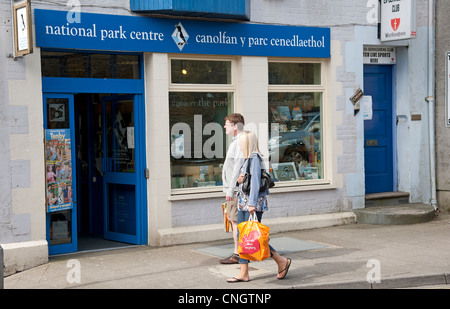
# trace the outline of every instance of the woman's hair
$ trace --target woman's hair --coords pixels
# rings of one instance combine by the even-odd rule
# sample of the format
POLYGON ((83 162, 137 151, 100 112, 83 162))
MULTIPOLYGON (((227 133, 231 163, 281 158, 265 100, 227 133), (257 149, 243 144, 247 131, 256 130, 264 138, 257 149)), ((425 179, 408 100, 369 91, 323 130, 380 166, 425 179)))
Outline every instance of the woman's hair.
POLYGON ((249 131, 245 131, 240 135, 239 140, 239 142, 241 146, 242 153, 244 158, 249 158, 252 153, 260 153, 258 145, 258 138, 254 132, 249 131))

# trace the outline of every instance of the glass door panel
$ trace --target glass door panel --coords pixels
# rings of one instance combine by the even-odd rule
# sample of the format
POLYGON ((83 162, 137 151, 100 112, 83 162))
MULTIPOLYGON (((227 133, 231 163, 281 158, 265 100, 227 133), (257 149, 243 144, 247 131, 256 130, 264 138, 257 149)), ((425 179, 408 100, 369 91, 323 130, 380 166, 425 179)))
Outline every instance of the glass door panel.
POLYGON ((135 173, 135 155, 134 122, 134 100, 131 98, 127 100, 125 96, 124 99, 116 101, 112 100, 106 102, 107 141, 108 145, 107 152, 107 172, 131 173, 135 173))
POLYGON ((135 186, 131 185, 117 184, 109 184, 108 190, 109 194, 109 202, 108 206, 109 214, 109 229, 111 232, 130 235, 136 235, 136 209, 135 186))
POLYGON ((135 156, 137 148, 134 128, 135 128, 135 95, 118 95, 103 98, 104 112, 104 136, 106 137, 104 147, 104 152, 107 156, 104 159, 104 182, 105 238, 112 240, 135 244, 139 244, 138 222, 137 218, 138 214, 138 195, 136 191, 137 179, 135 156))

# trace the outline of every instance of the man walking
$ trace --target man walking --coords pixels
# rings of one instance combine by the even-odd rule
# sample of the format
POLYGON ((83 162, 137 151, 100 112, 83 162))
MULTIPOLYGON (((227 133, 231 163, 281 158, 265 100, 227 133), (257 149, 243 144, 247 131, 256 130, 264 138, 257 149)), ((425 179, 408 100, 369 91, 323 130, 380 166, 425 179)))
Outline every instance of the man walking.
POLYGON ((228 149, 223 167, 222 175, 223 185, 223 190, 226 194, 227 208, 227 216, 232 225, 234 244, 234 252, 228 257, 219 261, 221 264, 238 264, 239 260, 237 232, 237 226, 238 200, 236 196, 237 190, 236 182, 239 176, 239 172, 240 168, 244 162, 244 159, 238 143, 238 139, 243 130, 245 122, 244 121, 244 117, 238 113, 234 113, 225 117, 225 124, 226 134, 232 136, 233 140, 228 149))

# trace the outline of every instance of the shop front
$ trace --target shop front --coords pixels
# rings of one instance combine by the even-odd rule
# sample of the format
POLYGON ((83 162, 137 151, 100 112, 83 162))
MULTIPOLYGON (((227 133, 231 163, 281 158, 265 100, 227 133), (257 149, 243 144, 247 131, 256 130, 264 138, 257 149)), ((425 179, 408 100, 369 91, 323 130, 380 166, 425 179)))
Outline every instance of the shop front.
MULTIPOLYGON (((221 170, 229 139, 223 129, 225 116, 233 112, 244 113, 247 128, 259 133, 261 149, 265 155, 280 193, 324 189, 329 199, 336 188, 332 156, 333 151, 332 126, 328 89, 331 48, 330 29, 169 19, 80 13, 80 22, 68 23, 68 12, 35 9, 36 46, 40 48, 44 117, 44 127, 46 134, 46 178, 47 240, 52 254, 78 251, 80 242, 86 235, 129 244, 164 244, 163 236, 171 229, 206 225, 220 222, 221 215, 211 205, 220 205, 223 198, 221 170)), ((292 208, 289 214, 300 215, 306 211, 292 208)))
MULTIPOLYGON (((408 195, 410 203, 429 203, 433 156, 422 150, 431 149, 429 136, 428 89, 426 78, 429 26, 426 0, 416 0, 410 17, 418 23, 411 33, 400 28, 411 23, 401 17, 385 18, 385 31, 378 31, 376 2, 328 1, 324 6, 306 0, 264 1, 235 0, 225 1, 150 1, 118 0, 113 4, 80 0, 80 6, 62 1, 24 1, 30 8, 23 23, 15 23, 11 16, 24 13, 23 6, 7 4, 1 27, 6 35, 0 87, 5 93, 3 112, 5 134, 0 137, 4 151, 1 163, 5 172, 0 191, 4 201, 0 217, 0 243, 12 245, 4 253, 6 274, 46 262, 49 255, 92 249, 85 245, 112 246, 145 245, 159 246, 232 239, 222 226, 222 166, 231 138, 225 134, 224 116, 235 111, 244 115, 247 129, 257 133, 261 152, 276 183, 269 196, 269 210, 263 218, 273 233, 351 223, 356 222, 353 210, 366 207, 366 194, 399 191, 408 195), (394 32, 410 34, 411 38, 400 39, 394 32), (13 40, 19 32, 23 40, 13 40), (391 24, 397 18, 403 22, 391 24)), ((386 2, 388 13, 400 13, 386 2)))

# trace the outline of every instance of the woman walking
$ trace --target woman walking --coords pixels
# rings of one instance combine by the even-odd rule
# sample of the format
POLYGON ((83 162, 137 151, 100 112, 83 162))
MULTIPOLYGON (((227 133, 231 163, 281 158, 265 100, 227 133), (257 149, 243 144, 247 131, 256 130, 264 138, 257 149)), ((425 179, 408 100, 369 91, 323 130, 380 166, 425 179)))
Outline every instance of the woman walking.
MULTIPOLYGON (((260 192, 261 174, 261 164, 262 160, 258 145, 258 140, 256 134, 252 132, 246 131, 239 136, 239 145, 243 155, 246 160, 242 166, 240 175, 238 179, 239 186, 238 197, 239 207, 237 221, 238 224, 247 220, 255 212, 259 222, 261 222, 262 215, 264 211, 268 210, 267 197, 269 191, 260 192), (248 195, 242 191, 242 183, 248 163, 250 166, 250 191, 248 195)), ((278 266, 278 272, 277 279, 285 279, 291 264, 291 259, 280 256, 273 247, 269 245, 271 256, 278 266)), ((230 283, 245 282, 250 281, 248 266, 249 260, 239 258, 240 272, 237 276, 226 280, 230 283)), ((239 230, 238 232, 238 240, 239 238, 239 230)))

